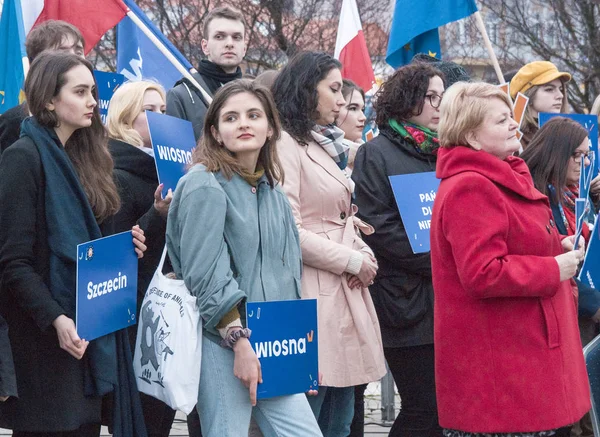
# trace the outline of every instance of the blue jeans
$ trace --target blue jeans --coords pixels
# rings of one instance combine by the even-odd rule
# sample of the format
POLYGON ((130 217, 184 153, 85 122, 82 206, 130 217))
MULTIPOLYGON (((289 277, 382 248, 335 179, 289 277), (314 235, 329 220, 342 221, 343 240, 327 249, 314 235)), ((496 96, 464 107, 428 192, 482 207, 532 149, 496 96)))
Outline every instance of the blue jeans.
POLYGON ((328 387, 320 386, 318 396, 308 396, 309 402, 324 437, 347 437, 350 433, 350 429, 354 413, 354 387, 328 387))
POLYGON ((202 364, 197 408, 199 413, 203 437, 234 437, 247 436, 251 417, 255 419, 262 432, 264 437, 323 437, 304 394, 299 394, 259 400, 254 408, 250 403, 249 391, 233 373, 234 359, 234 351, 223 348, 204 336, 202 348, 202 364))

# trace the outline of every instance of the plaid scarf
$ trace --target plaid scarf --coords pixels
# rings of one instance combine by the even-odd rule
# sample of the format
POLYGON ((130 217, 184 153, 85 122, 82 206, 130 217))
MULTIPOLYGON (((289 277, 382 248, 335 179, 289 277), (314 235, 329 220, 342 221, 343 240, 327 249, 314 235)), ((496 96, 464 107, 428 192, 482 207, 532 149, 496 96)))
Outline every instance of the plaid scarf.
POLYGON ((311 134, 313 138, 328 154, 336 163, 342 171, 347 167, 348 159, 350 150, 349 146, 343 143, 344 137, 344 131, 333 124, 323 126, 315 125, 311 131, 311 134))

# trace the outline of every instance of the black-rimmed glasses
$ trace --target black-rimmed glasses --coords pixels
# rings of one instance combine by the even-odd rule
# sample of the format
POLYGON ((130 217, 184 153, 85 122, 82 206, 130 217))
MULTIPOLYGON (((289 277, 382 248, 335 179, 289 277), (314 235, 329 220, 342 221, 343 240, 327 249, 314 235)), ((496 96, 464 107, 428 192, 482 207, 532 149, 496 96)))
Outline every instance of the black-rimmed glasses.
POLYGON ((430 104, 433 108, 438 109, 441 104, 442 99, 443 95, 442 96, 435 94, 427 94, 424 98, 428 99, 430 104))

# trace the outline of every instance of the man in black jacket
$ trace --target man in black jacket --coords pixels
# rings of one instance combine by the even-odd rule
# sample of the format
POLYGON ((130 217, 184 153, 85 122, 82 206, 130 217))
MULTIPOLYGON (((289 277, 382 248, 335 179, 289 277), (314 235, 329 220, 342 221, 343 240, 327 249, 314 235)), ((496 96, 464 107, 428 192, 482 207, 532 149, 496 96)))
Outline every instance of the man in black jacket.
MULTIPOLYGON (((59 50, 68 53, 75 54, 83 58, 84 54, 85 41, 80 31, 73 25, 64 21, 58 20, 48 20, 33 28, 28 35, 25 43, 27 55, 30 63, 44 50, 59 50)), ((4 112, 0 117, 0 154, 7 148, 19 139, 21 122, 29 115, 29 111, 25 102, 4 112)))
MULTIPOLYGON (((243 16, 239 11, 228 6, 223 6, 211 10, 205 19, 203 31, 202 49, 207 58, 201 61, 197 72, 192 75, 201 87, 212 96, 223 85, 231 81, 242 77, 240 65, 246 52, 245 33, 245 26, 243 16)), ((177 82, 167 95, 167 114, 192 122, 196 142, 201 135, 208 104, 199 91, 189 80, 184 78, 177 82)))

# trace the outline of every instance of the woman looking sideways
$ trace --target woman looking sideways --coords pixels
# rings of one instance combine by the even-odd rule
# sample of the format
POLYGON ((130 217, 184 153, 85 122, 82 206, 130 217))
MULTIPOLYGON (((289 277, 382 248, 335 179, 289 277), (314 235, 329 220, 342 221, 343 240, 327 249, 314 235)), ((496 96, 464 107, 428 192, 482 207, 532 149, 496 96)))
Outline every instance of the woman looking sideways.
POLYGON ((281 117, 284 130, 277 146, 286 178, 283 187, 290 202, 300 237, 303 264, 302 297, 318 299, 319 343, 319 367, 322 379, 318 396, 308 398, 325 437, 347 437, 354 413, 354 386, 378 380, 386 373, 377 318, 367 287, 371 284, 377 271, 377 264, 371 250, 360 237, 358 229, 368 234, 373 229, 355 217, 356 208, 352 203, 352 183, 345 169, 348 161, 349 147, 343 143, 344 132, 334 125, 346 103, 341 92, 343 86, 339 62, 326 53, 306 52, 297 55, 282 69, 273 86, 273 94, 281 117))

